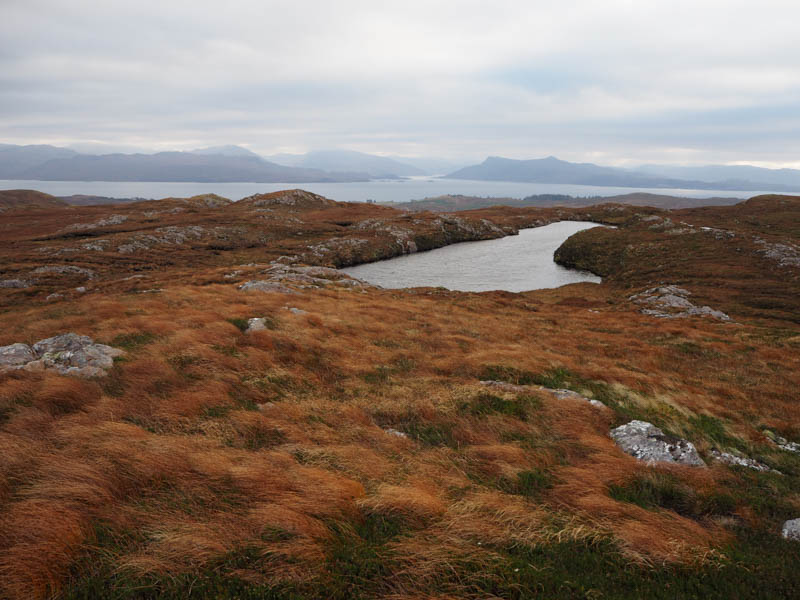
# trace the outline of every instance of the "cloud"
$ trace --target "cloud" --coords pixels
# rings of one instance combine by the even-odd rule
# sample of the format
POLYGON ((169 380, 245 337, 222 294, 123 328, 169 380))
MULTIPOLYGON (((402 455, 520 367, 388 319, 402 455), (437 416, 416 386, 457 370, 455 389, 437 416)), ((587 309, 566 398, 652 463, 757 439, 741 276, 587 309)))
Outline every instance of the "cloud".
POLYGON ((337 146, 372 152, 438 155, 475 159, 491 154, 523 158, 554 154, 575 160, 594 158, 621 164, 636 160, 669 160, 677 162, 754 161, 791 164, 800 128, 800 70, 796 62, 795 28, 800 12, 796 2, 724 0, 635 2, 631 0, 553 2, 533 1, 301 1, 155 2, 5 0, 0 28, 0 139, 17 143, 95 143, 162 150, 236 142, 265 153, 337 146))

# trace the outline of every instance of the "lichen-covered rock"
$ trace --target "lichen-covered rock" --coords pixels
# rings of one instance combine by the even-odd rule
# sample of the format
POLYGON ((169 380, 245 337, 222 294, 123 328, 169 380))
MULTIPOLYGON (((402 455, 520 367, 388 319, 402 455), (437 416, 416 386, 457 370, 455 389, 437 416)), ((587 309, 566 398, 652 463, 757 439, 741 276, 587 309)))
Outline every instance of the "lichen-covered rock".
POLYGON ((45 274, 68 275, 77 275, 92 279, 96 276, 96 273, 91 269, 79 267, 71 265, 45 265, 34 270, 33 274, 45 274))
POLYGON ((21 369, 33 371, 38 370, 53 369, 61 374, 83 377, 97 377, 105 375, 106 371, 113 366, 113 359, 125 353, 122 350, 101 344, 97 344, 89 337, 72 333, 68 333, 42 340, 31 346, 19 343, 0 348, 0 372, 21 369))
POLYGON ((634 420, 611 431, 611 436, 622 450, 638 459, 649 463, 660 462, 675 463, 693 466, 706 466, 691 442, 664 434, 661 430, 650 423, 638 420, 634 420))
POLYGON ((248 325, 245 331, 247 333, 255 331, 259 331, 267 329, 267 325, 268 319, 263 317, 257 317, 248 319, 248 325))
POLYGON ((253 280, 244 283, 237 288, 242 291, 252 291, 267 292, 293 294, 297 292, 275 281, 253 280))
POLYGON ((0 372, 11 370, 19 369, 24 367, 24 365, 36 359, 36 356, 31 347, 23 343, 16 343, 4 347, 0 347, 0 372))
POLYGON ((33 350, 39 359, 26 365, 25 369, 52 369, 62 374, 83 377, 97 377, 105 375, 106 371, 112 367, 114 358, 123 354, 122 350, 105 345, 94 343, 91 338, 71 333, 67 333, 40 341, 33 345, 33 350))
POLYGON ((695 316, 708 316, 723 321, 729 321, 730 317, 726 314, 707 306, 698 307, 688 300, 689 291, 674 285, 667 285, 649 289, 637 294, 630 296, 629 300, 640 305, 646 305, 651 308, 641 308, 641 313, 662 318, 671 318, 695 316))
POLYGON ((594 399, 585 397, 578 393, 567 389, 557 389, 541 388, 541 389, 550 393, 560 399, 569 398, 580 400, 587 402, 596 408, 606 408, 606 405, 599 401, 594 399))
POLYGON ((770 467, 751 458, 739 456, 726 452, 716 450, 712 450, 710 453, 712 458, 717 461, 732 466, 741 466, 763 472, 774 471, 770 467))
POLYGON ((774 443, 780 448, 787 451, 800 454, 800 444, 788 440, 768 430, 765 430, 764 433, 767 438, 774 443))
POLYGON ((20 279, 7 279, 3 280, 0 280, 0 288, 22 289, 30 287, 32 284, 28 281, 20 279))
POLYGON ((791 540, 800 541, 800 518, 785 521, 782 528, 782 537, 791 540))

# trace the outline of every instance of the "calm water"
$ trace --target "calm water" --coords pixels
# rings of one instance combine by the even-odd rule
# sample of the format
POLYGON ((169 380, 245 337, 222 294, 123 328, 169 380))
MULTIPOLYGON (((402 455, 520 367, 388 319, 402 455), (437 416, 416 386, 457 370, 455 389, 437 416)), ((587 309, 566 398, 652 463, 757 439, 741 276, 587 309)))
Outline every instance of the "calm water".
POLYGON ((301 188, 338 201, 362 202, 370 199, 380 202, 401 202, 446 194, 520 198, 535 194, 563 194, 577 196, 606 196, 636 192, 647 192, 686 197, 700 198, 713 196, 747 198, 766 192, 729 191, 674 189, 628 188, 551 184, 457 180, 441 179, 430 177, 415 177, 401 180, 381 180, 350 183, 222 183, 166 182, 80 182, 13 180, 0 180, 0 189, 33 189, 59 196, 78 194, 94 195, 120 198, 135 197, 154 199, 169 197, 187 197, 200 194, 213 193, 235 200, 258 193, 264 193, 288 189, 301 188))
POLYGON ((460 243, 429 251, 343 269, 349 275, 386 288, 425 287, 444 287, 452 290, 473 291, 505 290, 515 292, 554 287, 577 282, 601 282, 600 278, 590 273, 563 268, 552 261, 554 252, 568 237, 579 231, 598 226, 596 223, 563 221, 542 227, 521 230, 519 235, 492 240, 460 243))

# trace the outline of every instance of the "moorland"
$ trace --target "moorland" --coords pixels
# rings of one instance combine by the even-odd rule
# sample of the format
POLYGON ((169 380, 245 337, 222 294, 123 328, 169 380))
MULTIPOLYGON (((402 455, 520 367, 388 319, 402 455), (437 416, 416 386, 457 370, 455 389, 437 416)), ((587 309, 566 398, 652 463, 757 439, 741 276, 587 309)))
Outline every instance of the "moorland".
POLYGON ((800 542, 782 537, 783 522, 800 517, 800 197, 761 196, 733 205, 666 210, 612 203, 586 207, 489 207, 455 213, 409 212, 375 204, 341 203, 299 190, 253 196, 234 203, 215 195, 96 206, 71 206, 33 191, 0 192, 0 347, 7 348, 0 378, 0 598, 26 598, 788 598, 800 596, 800 542), (558 263, 599 273, 604 281, 536 291, 467 293, 437 288, 383 290, 341 275, 336 268, 465 241, 496 238, 559 220, 593 221, 611 226, 574 234, 556 253, 558 263), (634 420, 652 423, 669 439, 690 441, 703 464, 642 461, 620 449, 609 432, 634 420), (36 343, 72 332, 68 348, 36 343))

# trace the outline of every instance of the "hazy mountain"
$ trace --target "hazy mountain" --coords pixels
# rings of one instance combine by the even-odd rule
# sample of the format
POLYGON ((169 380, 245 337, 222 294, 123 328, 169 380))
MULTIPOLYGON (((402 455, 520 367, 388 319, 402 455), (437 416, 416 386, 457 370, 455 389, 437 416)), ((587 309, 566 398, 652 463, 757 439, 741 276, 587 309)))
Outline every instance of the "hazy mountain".
POLYGON ((516 160, 497 157, 489 157, 483 163, 461 169, 446 176, 446 178, 460 179, 569 184, 622 187, 702 189, 777 191, 792 191, 787 185, 753 181, 708 181, 674 178, 617 168, 600 166, 589 163, 572 163, 552 157, 529 160, 516 160))
POLYGON ((320 169, 328 171, 346 171, 367 173, 374 178, 397 177, 428 174, 423 170, 411 165, 400 162, 391 158, 345 150, 322 150, 299 155, 289 154, 280 154, 266 157, 274 162, 288 166, 320 169))
POLYGON ((467 165, 467 161, 458 162, 445 159, 422 157, 413 157, 387 156, 387 158, 415 167, 423 171, 425 175, 441 175, 446 173, 450 173, 467 165))
POLYGON ((205 182, 279 182, 294 183, 352 181, 362 181, 370 178, 366 173, 328 173, 317 169, 295 168, 274 164, 255 156, 231 156, 196 154, 188 152, 163 152, 150 155, 146 154, 77 155, 67 158, 54 159, 19 172, 14 173, 13 178, 26 179, 76 181, 182 181, 205 182))
POLYGON ((73 150, 46 145, 28 145, 24 146, 7 144, 1 144, 0 149, 0 179, 25 179, 19 176, 21 172, 42 164, 50 160, 68 158, 79 155, 73 150))
POLYGON ((709 182, 726 181, 730 182, 755 181, 792 187, 796 191, 800 191, 800 170, 792 169, 771 169, 756 167, 748 165, 720 165, 694 166, 648 165, 642 165, 634 170, 650 175, 657 175, 675 178, 700 180, 709 182))
POLYGON ((262 158, 261 156, 243 147, 234 145, 222 145, 192 150, 191 153, 201 155, 214 155, 240 157, 251 157, 262 158))

